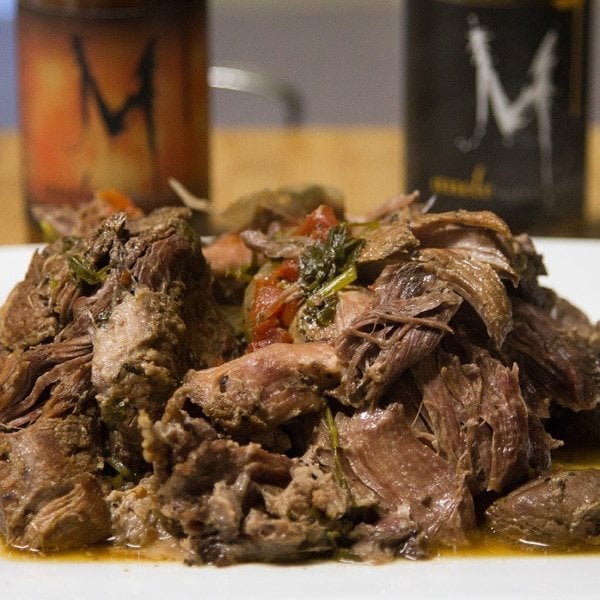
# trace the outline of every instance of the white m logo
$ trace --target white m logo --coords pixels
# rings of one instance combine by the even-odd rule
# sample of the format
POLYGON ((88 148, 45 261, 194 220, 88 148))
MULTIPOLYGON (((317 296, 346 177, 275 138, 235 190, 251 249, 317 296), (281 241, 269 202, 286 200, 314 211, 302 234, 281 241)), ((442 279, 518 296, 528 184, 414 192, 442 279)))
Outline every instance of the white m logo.
POLYGON ((468 46, 476 72, 476 110, 474 131, 469 138, 459 137, 456 141, 457 147, 465 153, 478 148, 486 133, 491 111, 506 145, 511 145, 515 134, 530 123, 529 115, 532 110, 537 122, 538 142, 540 151, 542 184, 546 203, 553 202, 552 196, 548 197, 553 187, 552 158, 552 128, 551 113, 553 97, 555 91, 552 81, 553 69, 557 62, 555 51, 559 35, 555 29, 547 32, 534 55, 528 70, 530 80, 521 90, 517 98, 512 101, 508 98, 493 64, 490 48, 490 33, 480 25, 476 15, 471 14, 468 19, 470 27, 468 34, 468 46))

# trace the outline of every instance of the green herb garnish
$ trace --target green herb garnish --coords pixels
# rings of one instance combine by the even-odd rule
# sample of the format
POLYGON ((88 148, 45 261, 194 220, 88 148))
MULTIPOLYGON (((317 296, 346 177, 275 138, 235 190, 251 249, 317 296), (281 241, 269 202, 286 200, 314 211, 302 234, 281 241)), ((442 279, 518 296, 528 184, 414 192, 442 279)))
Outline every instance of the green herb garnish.
POLYGON ((126 418, 128 404, 126 399, 119 398, 115 399, 113 397, 110 401, 106 402, 102 408, 102 413, 101 417, 103 421, 109 429, 114 430, 118 428, 126 418))
POLYGON ((339 435, 335 421, 331 410, 329 406, 326 406, 325 411, 325 419, 330 440, 334 463, 334 471, 339 484, 349 495, 350 492, 349 487, 343 471, 339 455, 339 435))
POLYGON ((348 262, 353 259, 357 249, 362 246, 363 241, 350 236, 347 231, 347 224, 343 222, 332 227, 325 241, 316 243, 305 250, 299 258, 299 271, 301 288, 306 293, 312 293, 332 279, 347 266, 348 262))
POLYGON ((327 238, 324 242, 315 244, 307 248, 300 257, 298 266, 300 288, 307 298, 305 318, 321 326, 331 323, 335 315, 335 308, 337 301, 337 293, 356 279, 357 273, 355 265, 356 258, 365 241, 349 235, 346 223, 342 222, 335 225, 330 231, 327 238))
POLYGON ((95 285, 104 282, 107 276, 108 266, 106 266, 100 269, 96 269, 90 262, 81 257, 76 255, 72 255, 67 258, 70 273, 73 279, 77 282, 84 282, 90 285, 95 285))
POLYGON ((135 481, 135 475, 132 470, 128 467, 118 458, 114 456, 111 456, 105 459, 107 463, 116 473, 111 479, 111 484, 114 489, 122 488, 127 483, 135 481))
POLYGON ((51 224, 44 220, 40 220, 39 225, 41 232, 43 241, 47 243, 51 243, 58 239, 59 235, 57 231, 51 224))

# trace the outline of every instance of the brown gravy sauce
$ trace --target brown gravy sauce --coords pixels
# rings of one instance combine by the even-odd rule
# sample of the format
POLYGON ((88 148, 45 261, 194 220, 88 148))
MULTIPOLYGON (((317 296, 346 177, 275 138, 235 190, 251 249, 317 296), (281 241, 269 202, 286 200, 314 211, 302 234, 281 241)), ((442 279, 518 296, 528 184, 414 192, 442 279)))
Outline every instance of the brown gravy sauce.
MULTIPOLYGON (((148 547, 140 548, 127 548, 102 545, 82 549, 51 554, 35 553, 24 550, 19 550, 8 547, 0 541, 0 560, 59 562, 113 562, 117 561, 128 562, 183 562, 184 556, 176 544, 168 540, 161 540, 148 547)), ((437 553, 439 557, 466 558, 503 557, 563 556, 599 554, 600 548, 586 547, 552 548, 523 544, 512 544, 505 542, 483 528, 473 534, 470 546, 454 550, 442 549, 437 553)), ((600 450, 565 450, 559 449, 553 453, 553 470, 592 468, 600 468, 600 450)))
POLYGON ((59 562, 154 562, 184 562, 183 554, 174 543, 164 540, 143 548, 136 548, 116 547, 109 544, 99 544, 95 546, 75 550, 47 554, 39 552, 31 552, 8 547, 0 540, 0 560, 59 562))

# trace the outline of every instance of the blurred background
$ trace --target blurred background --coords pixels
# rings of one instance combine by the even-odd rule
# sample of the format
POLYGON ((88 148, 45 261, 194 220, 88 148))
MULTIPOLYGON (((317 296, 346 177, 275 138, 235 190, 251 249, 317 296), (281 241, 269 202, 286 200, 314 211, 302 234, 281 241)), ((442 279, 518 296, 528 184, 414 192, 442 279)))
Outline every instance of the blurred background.
MULTIPOLYGON (((209 0, 211 61, 213 65, 239 66, 268 75, 276 85, 282 84, 299 93, 302 100, 302 120, 308 124, 355 124, 378 125, 397 124, 402 116, 401 105, 403 94, 402 78, 404 46, 402 0, 209 0)), ((275 124, 284 122, 288 116, 285 104, 278 100, 214 87, 212 93, 212 122, 222 126, 275 124)), ((17 0, 0 0, 0 128, 15 128, 17 121, 14 14, 17 0)), ((600 35, 593 35, 589 105, 590 120, 600 123, 600 35)), ((592 0, 592 25, 594 32, 600 31, 600 0, 592 0)), ((224 83, 222 73, 214 72, 214 86, 224 83)))

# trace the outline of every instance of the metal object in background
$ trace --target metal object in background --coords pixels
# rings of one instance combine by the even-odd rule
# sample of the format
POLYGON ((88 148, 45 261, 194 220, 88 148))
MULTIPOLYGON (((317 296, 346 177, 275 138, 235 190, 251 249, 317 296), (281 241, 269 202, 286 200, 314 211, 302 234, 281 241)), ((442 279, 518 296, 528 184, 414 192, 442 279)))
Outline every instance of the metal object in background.
POLYGON ((304 100, 302 94, 294 85, 287 81, 270 74, 235 64, 209 66, 208 73, 208 79, 209 87, 216 89, 228 90, 248 93, 270 99, 281 103, 285 109, 285 121, 287 125, 298 125, 304 121, 304 100))

